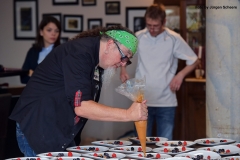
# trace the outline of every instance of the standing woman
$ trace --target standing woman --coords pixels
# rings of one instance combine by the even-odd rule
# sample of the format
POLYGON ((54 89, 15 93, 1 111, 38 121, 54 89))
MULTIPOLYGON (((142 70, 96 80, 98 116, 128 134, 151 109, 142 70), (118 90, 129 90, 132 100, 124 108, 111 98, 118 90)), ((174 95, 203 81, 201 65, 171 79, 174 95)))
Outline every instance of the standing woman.
POLYGON ((61 27, 60 23, 56 18, 48 16, 49 17, 44 17, 39 25, 37 34, 36 41, 33 45, 29 50, 25 59, 24 63, 22 67, 23 70, 29 70, 29 74, 27 75, 22 75, 21 78, 21 83, 26 84, 29 80, 37 66, 43 61, 45 57, 49 54, 52 49, 59 45, 60 45, 60 41, 61 27))

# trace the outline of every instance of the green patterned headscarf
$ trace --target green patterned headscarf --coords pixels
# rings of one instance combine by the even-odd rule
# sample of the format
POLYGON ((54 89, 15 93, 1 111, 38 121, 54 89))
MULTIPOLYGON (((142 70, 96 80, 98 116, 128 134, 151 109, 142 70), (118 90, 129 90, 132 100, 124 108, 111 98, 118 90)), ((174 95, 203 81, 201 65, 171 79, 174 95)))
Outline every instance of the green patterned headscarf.
POLYGON ((138 41, 136 37, 130 33, 126 31, 122 30, 110 30, 106 32, 105 33, 105 34, 111 37, 115 40, 122 44, 123 45, 130 50, 133 54, 134 55, 136 53, 138 44, 138 41))

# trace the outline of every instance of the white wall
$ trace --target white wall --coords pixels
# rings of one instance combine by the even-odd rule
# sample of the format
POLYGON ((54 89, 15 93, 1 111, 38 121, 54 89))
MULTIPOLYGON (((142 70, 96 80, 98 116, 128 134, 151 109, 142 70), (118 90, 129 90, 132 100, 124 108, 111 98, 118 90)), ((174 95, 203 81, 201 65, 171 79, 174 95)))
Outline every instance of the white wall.
MULTIPOLYGON (((80 0, 78 5, 57 6, 52 6, 52 0, 38 0, 38 18, 40 22, 43 13, 61 13, 63 18, 63 14, 78 14, 83 15, 84 19, 84 30, 88 29, 87 28, 87 18, 102 18, 103 26, 107 23, 120 23, 125 27, 125 7, 146 7, 150 5, 154 0, 117 0, 121 2, 120 3, 121 15, 105 15, 105 0, 97 0, 97 6, 82 6, 80 0)), ((13 16, 13 0, 0 0, 1 4, 0 9, 0 64, 6 67, 13 68, 21 68, 27 52, 34 40, 14 40, 14 29, 13 25, 14 21, 13 16)), ((129 122, 130 123, 104 122, 88 121, 86 125, 82 134, 82 138, 87 137, 93 137, 101 139, 114 139, 120 136, 129 130, 133 129, 133 123, 129 122)), ((111 106, 124 108, 128 108, 131 103, 127 98, 115 92, 115 88, 121 83, 119 79, 119 73, 114 79, 114 81, 107 90, 103 90, 101 95, 100 102, 101 103, 111 106)), ((14 76, 12 77, 4 78, 0 78, 0 83, 8 82, 12 86, 22 86, 22 85, 18 76, 14 76)), ((62 32, 62 37, 68 37, 70 38, 76 35, 78 33, 66 33, 62 32)), ((131 65, 129 69, 130 75, 133 76, 135 65, 131 65)))

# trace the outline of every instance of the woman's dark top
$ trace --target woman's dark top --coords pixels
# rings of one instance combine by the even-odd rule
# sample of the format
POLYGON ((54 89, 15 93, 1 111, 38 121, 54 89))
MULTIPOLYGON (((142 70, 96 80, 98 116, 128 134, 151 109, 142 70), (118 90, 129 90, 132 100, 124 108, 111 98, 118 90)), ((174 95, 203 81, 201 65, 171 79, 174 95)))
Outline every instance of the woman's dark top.
POLYGON ((83 129, 87 119, 81 117, 80 121, 75 126, 74 123, 75 114, 74 109, 74 98, 76 91, 80 90, 82 93, 81 101, 94 100, 94 97, 100 97, 98 92, 95 96, 96 81, 93 80, 95 67, 99 64, 99 57, 100 37, 88 37, 86 38, 82 38, 67 42, 53 49, 41 64, 39 64, 33 75, 30 79, 18 101, 10 117, 10 119, 17 121, 20 125, 21 129, 33 150, 38 154, 39 153, 58 151, 64 151, 73 140, 76 134, 83 129))
MULTIPOLYGON (((24 63, 22 67, 23 70, 28 70, 32 69, 34 72, 35 70, 38 65, 38 60, 39 54, 41 51, 42 50, 35 48, 37 47, 32 46, 34 47, 31 47, 27 53, 27 55, 25 59, 24 63)), ((30 76, 26 75, 22 75, 20 76, 21 82, 21 83, 26 84, 27 84, 28 80, 29 82, 30 76)))

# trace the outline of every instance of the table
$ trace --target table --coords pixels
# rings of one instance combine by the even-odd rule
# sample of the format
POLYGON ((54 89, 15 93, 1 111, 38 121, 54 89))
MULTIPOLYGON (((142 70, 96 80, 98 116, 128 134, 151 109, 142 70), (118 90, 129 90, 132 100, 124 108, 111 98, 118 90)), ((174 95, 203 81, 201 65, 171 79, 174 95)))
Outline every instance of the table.
POLYGON ((28 70, 25 70, 13 68, 5 68, 3 69, 5 70, 0 72, 0 77, 5 77, 14 76, 18 76, 28 74, 28 70))
MULTIPOLYGON (((211 145, 207 146, 198 144, 194 144, 194 145, 187 147, 189 148, 193 148, 194 150, 192 151, 198 152, 198 150, 196 149, 203 148, 209 148, 213 147, 217 148, 219 146, 219 148, 215 150, 222 149, 223 149, 225 145, 228 146, 230 144, 230 145, 236 142, 234 140, 233 142, 229 142, 229 143, 220 145, 211 145)), ((227 148, 235 153, 225 154, 220 154, 221 158, 232 156, 239 156, 240 154, 239 152, 236 152, 236 148, 238 147, 239 146, 233 145, 237 147, 235 148, 233 147, 231 147, 227 148)), ((157 144, 148 144, 145 146, 152 148, 152 149, 156 148, 160 148, 162 147, 155 145, 157 144)), ((131 140, 130 140, 132 143, 133 144, 129 146, 140 146, 140 144, 135 141, 131 140)), ((165 148, 170 147, 172 146, 164 146, 161 148, 165 148)), ((164 154, 168 154, 172 156, 173 158, 175 155, 167 153, 164 154)), ((209 151, 203 150, 203 152, 207 152, 209 151)), ((172 140, 175 141, 179 141, 177 140, 172 140)), ((214 152, 214 154, 218 154, 216 153, 214 152)), ((151 152, 154 153, 156 152, 151 152)), ((187 153, 189 152, 184 152, 187 153)), ((191 150, 190 152, 192 152, 191 150)), ((149 153, 151 153, 150 151, 149 153)), ((226 148, 225 149, 226 151, 226 148)))

